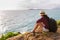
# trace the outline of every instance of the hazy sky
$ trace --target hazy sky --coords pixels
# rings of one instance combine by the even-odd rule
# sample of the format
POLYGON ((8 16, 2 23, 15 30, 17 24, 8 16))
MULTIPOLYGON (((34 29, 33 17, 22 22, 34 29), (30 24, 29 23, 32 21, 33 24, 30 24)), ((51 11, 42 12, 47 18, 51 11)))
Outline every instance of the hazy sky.
POLYGON ((20 9, 18 10, 27 9, 52 9, 56 7, 60 7, 60 0, 0 0, 0 10, 16 10, 20 9))

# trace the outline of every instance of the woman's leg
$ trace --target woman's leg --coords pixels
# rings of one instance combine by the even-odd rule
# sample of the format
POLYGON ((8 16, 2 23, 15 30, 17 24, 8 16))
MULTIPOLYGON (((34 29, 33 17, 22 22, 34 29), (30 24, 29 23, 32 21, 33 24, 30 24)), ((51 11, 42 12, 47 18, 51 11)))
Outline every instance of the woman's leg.
POLYGON ((34 31, 35 32, 42 32, 43 31, 43 27, 42 23, 39 23, 35 26, 34 31))

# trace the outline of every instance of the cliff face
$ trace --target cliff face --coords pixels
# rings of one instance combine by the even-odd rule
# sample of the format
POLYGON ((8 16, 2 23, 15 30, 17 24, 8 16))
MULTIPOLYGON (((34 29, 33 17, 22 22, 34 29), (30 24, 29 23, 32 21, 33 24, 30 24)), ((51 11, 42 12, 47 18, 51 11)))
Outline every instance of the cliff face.
POLYGON ((27 32, 23 34, 20 34, 16 36, 6 39, 9 40, 60 40, 60 27, 57 32, 57 33, 46 32, 42 33, 37 33, 27 32))

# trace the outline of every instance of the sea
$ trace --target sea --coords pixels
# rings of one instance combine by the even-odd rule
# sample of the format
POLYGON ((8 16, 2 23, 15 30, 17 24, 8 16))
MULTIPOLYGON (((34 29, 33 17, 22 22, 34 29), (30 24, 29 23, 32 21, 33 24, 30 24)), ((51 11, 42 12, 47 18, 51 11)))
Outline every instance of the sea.
MULTIPOLYGON (((0 10, 0 34, 6 33, 9 32, 22 32, 20 33, 27 32, 32 32, 32 30, 33 30, 37 20, 42 17, 39 15, 41 14, 39 14, 41 10, 37 9, 33 9, 29 10, 0 10)), ((56 19, 54 20, 59 20, 60 18, 60 10, 55 10, 49 9, 51 10, 44 10, 47 15, 51 18, 56 19)))

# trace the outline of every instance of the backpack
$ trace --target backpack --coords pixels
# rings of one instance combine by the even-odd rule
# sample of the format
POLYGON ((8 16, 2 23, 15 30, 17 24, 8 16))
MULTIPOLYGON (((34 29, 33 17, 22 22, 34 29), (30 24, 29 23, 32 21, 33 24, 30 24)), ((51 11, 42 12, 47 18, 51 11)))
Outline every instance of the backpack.
POLYGON ((48 22, 49 26, 49 32, 57 32, 57 24, 55 19, 51 18, 50 17, 48 22))

